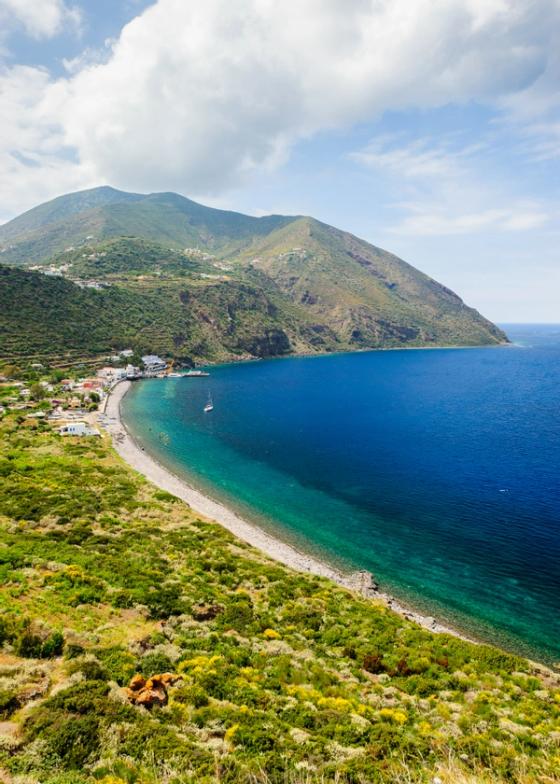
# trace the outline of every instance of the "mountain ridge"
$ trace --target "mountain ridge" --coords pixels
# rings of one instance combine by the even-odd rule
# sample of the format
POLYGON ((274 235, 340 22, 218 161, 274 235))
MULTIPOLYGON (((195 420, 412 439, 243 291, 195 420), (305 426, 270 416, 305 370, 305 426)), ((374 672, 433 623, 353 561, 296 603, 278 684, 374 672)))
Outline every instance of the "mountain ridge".
POLYGON ((233 238, 261 234, 276 227, 296 220, 298 216, 269 215, 260 217, 204 206, 184 196, 170 192, 158 192, 147 194, 126 193, 108 186, 101 187, 64 195, 33 208, 0 226, 1 257, 3 263, 25 264, 44 260, 64 249, 65 242, 79 238, 86 231, 101 231, 100 238, 130 234, 143 236, 158 241, 170 241, 178 247, 193 237, 193 228, 202 234, 195 239, 209 240, 209 224, 224 237, 233 238), (40 242, 41 233, 49 225, 53 236, 45 245, 40 242), (128 208, 133 202, 137 207, 135 216, 128 208), (145 225, 137 225, 139 218, 145 225))
MULTIPOLYGON (((125 298, 131 323, 123 323, 122 312, 115 311, 115 345, 129 335, 131 324, 144 330, 145 314, 151 314, 155 327, 143 348, 171 356, 186 355, 197 360, 225 359, 252 352, 247 346, 257 347, 256 356, 268 355, 279 346, 282 354, 387 347, 454 345, 494 345, 507 342, 505 334, 449 289, 395 255, 309 216, 253 216, 207 207, 175 193, 127 194, 107 186, 60 197, 33 209, 0 227, 0 263, 61 276, 75 284, 113 290, 88 300, 87 311, 95 321, 97 302, 102 323, 111 324, 107 308, 125 298), (236 306, 236 296, 244 304, 241 309, 236 306), (276 337, 269 341, 270 329, 276 337)), ((35 308, 27 301, 27 317, 30 322, 53 324, 52 340, 66 342, 51 320, 54 311, 60 322, 75 317, 72 299, 84 298, 66 287, 59 302, 54 301, 53 287, 42 278, 31 279, 3 274, 5 306, 17 310, 18 288, 43 290, 35 308)), ((5 322, 3 330, 13 345, 23 343, 13 333, 14 325, 33 342, 39 339, 36 329, 33 336, 18 316, 12 324, 5 322)), ((103 334, 103 346, 111 336, 109 328, 103 334)))

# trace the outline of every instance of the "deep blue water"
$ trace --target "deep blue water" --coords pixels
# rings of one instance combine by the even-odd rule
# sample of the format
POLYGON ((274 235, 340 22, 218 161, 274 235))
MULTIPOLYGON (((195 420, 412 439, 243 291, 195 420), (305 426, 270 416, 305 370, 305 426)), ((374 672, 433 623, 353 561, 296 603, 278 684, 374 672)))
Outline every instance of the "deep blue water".
POLYGON ((546 660, 560 661, 560 326, 505 326, 515 347, 372 352, 274 360, 214 367, 208 379, 145 380, 135 385, 123 403, 124 420, 145 447, 175 471, 281 537, 341 565, 370 569, 386 590, 485 639, 546 660), (211 390, 215 411, 205 415, 202 409, 211 390))

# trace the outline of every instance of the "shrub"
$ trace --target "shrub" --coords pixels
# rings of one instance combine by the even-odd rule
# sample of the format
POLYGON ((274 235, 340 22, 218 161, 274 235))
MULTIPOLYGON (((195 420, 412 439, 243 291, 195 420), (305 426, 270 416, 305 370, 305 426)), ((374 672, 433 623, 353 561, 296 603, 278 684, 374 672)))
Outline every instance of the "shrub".
POLYGON ((172 694, 174 700, 181 703, 190 704, 197 708, 206 707, 209 703, 209 697, 202 687, 194 685, 196 686, 182 686, 173 691, 173 696, 172 694))
POLYGON ((64 646, 64 638, 61 632, 53 632, 42 645, 41 650, 41 658, 54 658, 62 654, 64 646))
POLYGON ((160 674, 166 672, 173 671, 174 665, 170 658, 161 652, 154 652, 146 655, 139 659, 137 668, 140 673, 146 677, 156 674, 160 674))
POLYGON ((40 636, 32 632, 30 628, 25 628, 15 641, 14 648, 16 654, 26 658, 40 658, 43 642, 40 636))
POLYGON ((85 764, 99 756, 99 722, 96 715, 74 716, 57 721, 43 739, 45 740, 49 752, 55 754, 66 768, 81 770, 85 764))
POLYGON ((166 491, 162 490, 158 490, 153 493, 154 498, 160 501, 172 503, 177 503, 181 500, 176 496, 166 491))
POLYGON ((64 650, 65 658, 69 659, 73 659, 83 655, 85 650, 83 646, 77 643, 68 643, 64 650))
POLYGON ((126 685, 137 670, 136 665, 136 660, 132 653, 122 647, 116 646, 115 647, 95 649, 95 654, 100 661, 106 674, 106 678, 116 681, 120 685, 126 685))
POLYGON ((397 662, 395 670, 396 674, 402 677, 405 677, 413 673, 410 668, 406 659, 402 658, 397 662))
POLYGON ((46 639, 40 634, 34 630, 30 621, 27 618, 23 623, 23 628, 17 633, 12 633, 12 637, 14 648, 16 654, 25 658, 53 658, 62 654, 64 646, 64 638, 61 632, 52 632, 46 639))
POLYGON ((8 690, 0 690, 0 718, 7 718, 10 714, 16 710, 19 704, 16 693, 8 690))
POLYGON ((111 595, 111 603, 113 607, 121 609, 125 609, 133 607, 136 602, 135 598, 131 591, 125 590, 119 590, 111 595))
POLYGON ((160 588, 148 593, 145 602, 150 612, 150 617, 154 619, 165 619, 174 615, 180 615, 186 611, 186 607, 182 598, 180 586, 174 583, 165 584, 160 588))
POLYGON ((68 673, 71 674, 78 672, 82 673, 85 679, 91 681, 104 681, 108 680, 108 676, 106 672, 98 661, 94 659, 86 659, 80 660, 79 659, 73 661, 67 669, 68 673))
POLYGON ((108 688, 104 683, 96 686, 95 682, 85 682, 63 691, 43 704, 32 712, 25 723, 26 740, 40 739, 45 749, 44 753, 47 758, 54 756, 59 760, 62 767, 68 769, 80 769, 88 762, 92 761, 99 753, 99 732, 100 702, 106 695, 108 688))
POLYGON ((95 681, 91 682, 81 682, 61 691, 53 697, 49 698, 39 710, 39 715, 43 709, 48 716, 49 711, 63 710, 76 713, 84 714, 90 711, 97 713, 99 708, 101 707, 109 691, 109 686, 104 682, 95 681))
POLYGON ((271 728, 257 724, 251 725, 242 725, 237 727, 234 737, 235 744, 243 745, 248 751, 260 753, 273 750, 275 746, 275 741, 274 732, 271 728))
POLYGON ((249 596, 235 596, 226 607, 224 612, 221 617, 221 624, 226 628, 232 628, 238 631, 242 631, 254 621, 253 606, 249 596))
POLYGON ((363 665, 363 669, 370 673, 375 674, 381 673, 385 671, 385 667, 383 661, 383 657, 379 654, 369 654, 364 657, 362 667, 363 665))

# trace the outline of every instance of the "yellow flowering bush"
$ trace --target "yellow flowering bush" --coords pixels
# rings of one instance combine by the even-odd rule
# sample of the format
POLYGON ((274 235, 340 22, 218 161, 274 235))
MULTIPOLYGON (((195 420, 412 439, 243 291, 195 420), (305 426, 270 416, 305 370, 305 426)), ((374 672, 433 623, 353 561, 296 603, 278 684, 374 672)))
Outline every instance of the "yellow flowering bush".
POLYGON ((395 709, 389 708, 382 708, 378 714, 380 718, 400 724, 406 723, 407 719, 407 715, 403 711, 395 709))

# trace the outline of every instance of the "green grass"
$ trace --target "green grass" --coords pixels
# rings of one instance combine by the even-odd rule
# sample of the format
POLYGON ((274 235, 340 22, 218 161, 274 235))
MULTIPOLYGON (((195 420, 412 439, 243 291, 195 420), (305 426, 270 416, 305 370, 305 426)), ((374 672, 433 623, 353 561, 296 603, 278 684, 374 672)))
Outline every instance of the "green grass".
POLYGON ((560 761, 560 691, 558 678, 517 657, 486 646, 477 646, 447 635, 435 635, 395 615, 383 605, 359 598, 323 579, 295 573, 271 561, 134 474, 111 451, 106 442, 61 440, 44 425, 23 426, 10 414, 0 424, 0 436, 5 447, 0 468, 0 639, 0 714, 20 735, 0 736, 0 774, 28 784, 106 784, 298 783, 431 782, 435 775, 450 782, 555 782, 560 761), (149 711, 130 705, 122 688, 135 672, 148 676, 167 671, 181 677, 169 691, 169 705, 149 711))

